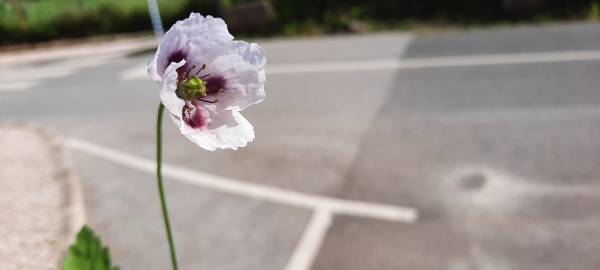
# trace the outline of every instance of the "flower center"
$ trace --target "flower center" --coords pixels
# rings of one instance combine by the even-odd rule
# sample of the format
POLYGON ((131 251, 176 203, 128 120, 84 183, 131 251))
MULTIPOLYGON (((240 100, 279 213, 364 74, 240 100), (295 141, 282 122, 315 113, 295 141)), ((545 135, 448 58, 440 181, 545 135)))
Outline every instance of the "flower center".
POLYGON ((210 100, 203 99, 209 94, 212 94, 222 92, 224 88, 224 79, 220 77, 212 76, 209 74, 198 76, 201 71, 206 69, 206 64, 203 64, 201 68, 194 72, 196 68, 195 65, 180 74, 177 83, 176 95, 180 98, 186 101, 197 100, 209 103, 216 103, 218 99, 210 100))

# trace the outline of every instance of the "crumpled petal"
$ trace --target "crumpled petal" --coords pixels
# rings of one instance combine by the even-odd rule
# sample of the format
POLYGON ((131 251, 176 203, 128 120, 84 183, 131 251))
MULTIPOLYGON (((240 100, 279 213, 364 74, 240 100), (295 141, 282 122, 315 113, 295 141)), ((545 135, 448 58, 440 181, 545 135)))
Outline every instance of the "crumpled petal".
POLYGON ((160 98, 170 117, 179 127, 181 133, 202 148, 212 151, 218 149, 235 149, 246 146, 255 137, 253 126, 238 112, 251 105, 261 102, 265 97, 264 85, 265 77, 266 51, 257 44, 240 41, 234 41, 223 20, 209 16, 204 17, 196 13, 192 13, 189 18, 178 22, 165 34, 152 60, 148 65, 148 72, 151 78, 160 84, 160 98), (183 81, 188 72, 203 78, 211 92, 202 100, 185 101, 176 96, 177 83, 183 81), (186 107, 185 116, 182 112, 186 107), (205 69, 200 68, 206 64, 205 69))
POLYGON ((266 80, 264 68, 266 61, 266 51, 257 44, 240 41, 233 41, 213 61, 208 64, 208 73, 223 76, 227 82, 227 89, 218 95, 219 102, 217 104, 221 109, 228 110, 243 110, 249 106, 262 102, 265 97, 264 85, 266 80))
POLYGON ((186 19, 178 21, 165 33, 153 58, 149 64, 148 72, 153 80, 159 82, 162 78, 164 72, 170 63, 168 62, 170 55, 174 52, 180 52, 195 58, 205 55, 209 59, 211 52, 227 44, 233 40, 233 36, 228 31, 227 26, 222 19, 209 16, 204 17, 198 13, 191 13, 190 17, 186 19))
POLYGON ((247 143, 253 141, 255 137, 253 126, 237 111, 232 111, 229 110, 220 112, 217 114, 211 114, 211 121, 205 129, 194 129, 190 127, 182 121, 179 121, 181 133, 193 142, 202 148, 211 151, 218 149, 231 149, 236 150, 240 147, 245 147, 247 143))
POLYGON ((176 69, 184 65, 185 63, 185 59, 177 63, 171 63, 166 70, 164 75, 164 79, 160 82, 161 86, 159 93, 161 101, 169 113, 181 120, 182 117, 182 112, 185 102, 176 95, 177 83, 177 77, 178 75, 176 69))

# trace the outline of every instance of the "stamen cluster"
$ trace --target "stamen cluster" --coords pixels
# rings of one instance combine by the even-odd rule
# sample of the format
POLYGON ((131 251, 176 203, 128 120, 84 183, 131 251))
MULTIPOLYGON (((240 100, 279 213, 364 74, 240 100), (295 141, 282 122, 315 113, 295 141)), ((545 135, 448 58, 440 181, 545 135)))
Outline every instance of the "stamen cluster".
MULTIPOLYGON (((178 77, 176 95, 180 98, 186 101, 197 100, 210 103, 215 103, 219 100, 216 99, 211 101, 203 99, 207 94, 213 92, 208 89, 204 78, 209 77, 211 74, 207 74, 200 76, 198 76, 200 72, 206 69, 206 64, 203 64, 201 68, 196 71, 197 72, 192 73, 196 67, 195 65, 185 71, 178 77)), ((219 91, 223 91, 222 87, 219 91)))

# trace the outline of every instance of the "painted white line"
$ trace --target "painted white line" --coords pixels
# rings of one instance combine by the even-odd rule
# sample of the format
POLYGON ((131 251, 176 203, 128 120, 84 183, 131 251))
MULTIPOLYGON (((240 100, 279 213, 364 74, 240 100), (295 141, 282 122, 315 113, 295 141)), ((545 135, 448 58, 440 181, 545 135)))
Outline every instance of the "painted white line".
MULTIPOLYGON (((418 215, 417 210, 413 208, 340 199, 297 192, 284 189, 256 184, 191 170, 171 165, 163 165, 163 172, 165 176, 185 182, 219 191, 297 207, 313 209, 328 209, 334 214, 344 214, 399 222, 412 223, 416 222, 418 215)), ((151 173, 155 173, 155 166, 154 161, 138 157, 122 152, 110 149, 78 139, 71 138, 66 140, 67 147, 131 168, 151 173)))
MULTIPOLYGON (((559 62, 600 60, 600 50, 593 50, 589 51, 570 51, 556 52, 534 53, 501 54, 466 56, 436 57, 408 59, 387 59, 356 61, 318 62, 290 64, 268 64, 266 70, 268 75, 303 73, 326 72, 347 72, 402 69, 414 69, 448 67, 458 67, 496 65, 559 62)), ((121 74, 121 80, 130 80, 147 78, 146 69, 146 65, 134 67, 125 71, 121 74)))
POLYGON ((502 54, 488 55, 439 57, 408 59, 391 59, 360 61, 334 62, 305 63, 301 64, 273 65, 267 67, 267 74, 309 73, 314 72, 337 72, 360 71, 397 69, 414 69, 448 67, 480 66, 493 65, 518 64, 556 62, 579 61, 600 60, 600 50, 593 51, 577 51, 537 53, 502 54))
POLYGON ((54 48, 47 49, 46 47, 22 52, 11 52, 0 55, 0 66, 8 66, 18 64, 25 64, 40 61, 50 61, 58 59, 72 59, 79 58, 79 61, 84 61, 88 58, 103 55, 126 54, 137 51, 155 48, 157 44, 155 38, 131 38, 99 42, 54 48))
POLYGON ((0 82, 0 92, 7 91, 17 91, 26 90, 32 88, 37 85, 39 85, 35 82, 31 81, 17 81, 15 82, 0 82))
POLYGON ((46 66, 31 66, 8 70, 0 70, 0 82, 1 84, 16 82, 37 80, 50 78, 63 77, 72 74, 78 69, 96 66, 103 64, 119 56, 117 55, 113 55, 109 56, 92 57, 84 60, 74 60, 56 63, 57 64, 50 64, 46 66))
POLYGON ((138 65, 128 69, 122 72, 120 76, 120 80, 124 81, 129 80, 134 80, 139 79, 150 78, 147 72, 147 65, 145 64, 143 65, 138 65))
POLYGON ((64 77, 73 74, 78 70, 84 68, 96 66, 103 64, 119 56, 117 55, 111 55, 109 56, 105 56, 91 57, 85 60, 72 60, 41 66, 33 66, 23 67, 16 69, 0 69, 0 92, 5 91, 19 91, 31 89, 41 84, 39 81, 52 78, 64 77))
POLYGON ((310 73, 317 72, 349 72, 358 71, 381 70, 385 70, 398 69, 401 61, 396 59, 382 59, 380 60, 350 61, 336 62, 319 62, 309 63, 287 64, 282 64, 268 65, 266 69, 267 74, 271 75, 278 74, 310 73))
POLYGON ((63 67, 55 66, 50 68, 46 67, 37 69, 35 68, 24 68, 17 70, 13 70, 9 72, 4 72, 0 73, 0 83, 3 84, 20 83, 26 81, 32 81, 46 79, 62 77, 70 75, 75 71, 70 67, 63 67))
POLYGON ((319 209, 314 212, 293 254, 285 269, 286 270, 309 270, 321 247, 324 238, 332 222, 332 213, 326 209, 319 209))

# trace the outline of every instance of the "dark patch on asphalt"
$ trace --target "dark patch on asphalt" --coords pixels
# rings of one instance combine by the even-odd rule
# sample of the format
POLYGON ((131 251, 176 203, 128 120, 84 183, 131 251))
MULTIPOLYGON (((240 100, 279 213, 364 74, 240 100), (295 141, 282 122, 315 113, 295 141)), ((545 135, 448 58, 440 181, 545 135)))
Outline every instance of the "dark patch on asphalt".
POLYGON ((481 173, 470 173, 460 178, 460 183, 461 187, 465 190, 477 190, 482 188, 485 184, 487 180, 485 175, 481 173))

